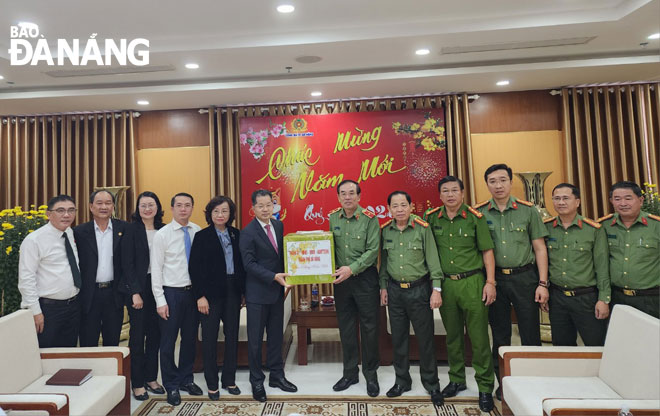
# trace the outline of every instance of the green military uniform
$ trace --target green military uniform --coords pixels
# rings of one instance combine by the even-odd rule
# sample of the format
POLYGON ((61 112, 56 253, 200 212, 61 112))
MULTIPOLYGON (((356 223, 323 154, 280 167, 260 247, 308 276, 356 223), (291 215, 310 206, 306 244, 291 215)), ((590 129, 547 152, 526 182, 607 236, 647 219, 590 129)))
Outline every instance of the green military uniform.
POLYGON ((379 222, 373 213, 358 206, 353 215, 347 218, 342 207, 331 211, 329 215, 330 229, 334 237, 336 267, 349 266, 354 275, 334 287, 336 312, 343 354, 343 376, 349 379, 357 378, 360 345, 358 341, 358 334, 356 321, 359 317, 362 359, 362 371, 366 381, 377 381, 376 373, 379 363, 379 353, 378 336, 380 303, 378 277, 376 266, 378 256, 379 234, 379 222))
POLYGON ((497 292, 495 301, 489 306, 489 319, 492 331, 493 341, 492 353, 495 375, 499 377, 499 363, 498 348, 511 344, 511 304, 514 307, 518 321, 518 326, 522 345, 541 345, 539 319, 539 308, 534 298, 539 279, 532 244, 532 240, 547 236, 547 231, 536 208, 530 202, 510 197, 504 212, 500 212, 494 199, 483 202, 475 207, 484 215, 495 245, 494 253, 496 265, 497 292))
POLYGON ((624 226, 618 214, 611 214, 599 219, 607 235, 609 251, 609 263, 612 291, 612 304, 626 304, 634 307, 657 318, 660 314, 660 217, 641 211, 636 221, 628 229, 624 226))
POLYGON ((389 317, 391 326, 394 355, 393 363, 396 376, 395 383, 405 388, 410 388, 412 382, 409 372, 409 329, 412 324, 419 345, 421 382, 428 392, 432 392, 439 389, 439 384, 435 353, 433 312, 430 308, 430 299, 433 288, 440 288, 443 277, 436 246, 431 230, 426 222, 412 214, 405 229, 400 231, 392 219, 381 226, 381 248, 380 289, 387 289, 389 317))
POLYGON ((484 215, 463 204, 454 218, 450 219, 446 214, 445 206, 427 211, 424 217, 429 223, 433 232, 438 250, 442 268, 446 279, 443 284, 443 302, 440 311, 447 334, 447 342, 449 366, 449 378, 451 382, 466 384, 464 349, 464 326, 471 340, 473 354, 472 363, 480 392, 491 393, 494 386, 493 364, 488 333, 488 308, 482 300, 485 278, 482 270, 484 266, 482 252, 495 248, 484 215))
POLYGON ((598 300, 609 303, 611 299, 607 241, 606 234, 599 224, 578 214, 565 230, 558 216, 544 220, 549 234, 546 240, 549 265, 549 278, 551 285, 551 292, 549 301, 552 338, 553 346, 577 346, 577 332, 587 346, 603 346, 608 322, 604 319, 595 319, 595 306, 598 300))

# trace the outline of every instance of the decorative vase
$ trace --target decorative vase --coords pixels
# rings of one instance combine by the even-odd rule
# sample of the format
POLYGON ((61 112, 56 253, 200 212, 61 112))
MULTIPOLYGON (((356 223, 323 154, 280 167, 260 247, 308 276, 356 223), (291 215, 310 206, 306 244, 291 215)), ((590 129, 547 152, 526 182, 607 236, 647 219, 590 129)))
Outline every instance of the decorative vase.
MULTIPOLYGON (((541 215, 543 220, 551 216, 545 206, 545 200, 544 185, 547 178, 553 172, 517 172, 516 174, 522 181, 525 191, 525 199, 533 203, 541 215)), ((544 342, 552 342, 550 320, 547 312, 540 311, 540 322, 541 340, 544 342)))

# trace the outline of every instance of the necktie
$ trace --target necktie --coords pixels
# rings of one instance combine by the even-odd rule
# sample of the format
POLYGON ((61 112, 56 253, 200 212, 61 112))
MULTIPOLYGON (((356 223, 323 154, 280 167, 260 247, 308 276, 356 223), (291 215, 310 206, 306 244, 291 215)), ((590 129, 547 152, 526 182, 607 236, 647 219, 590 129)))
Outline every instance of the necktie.
POLYGON ((184 236, 184 240, 186 255, 188 262, 189 262, 190 253, 191 247, 191 239, 188 230, 189 226, 183 226, 181 229, 183 230, 184 236))
POLYGON ((75 287, 80 288, 82 282, 80 273, 73 250, 67 235, 65 231, 62 236, 65 242, 65 249, 68 261, 72 272, 73 280, 75 287))
POLYGON ((278 249, 273 233, 271 230, 271 225, 269 224, 265 225, 265 226, 267 233, 269 239, 273 247, 278 254, 278 249))

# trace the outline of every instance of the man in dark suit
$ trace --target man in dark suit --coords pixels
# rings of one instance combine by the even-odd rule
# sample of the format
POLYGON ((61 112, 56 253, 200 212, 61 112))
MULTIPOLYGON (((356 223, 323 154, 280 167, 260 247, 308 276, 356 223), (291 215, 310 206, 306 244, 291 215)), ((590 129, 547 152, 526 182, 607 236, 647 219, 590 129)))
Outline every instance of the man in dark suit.
POLYGON ((287 392, 297 392, 297 387, 287 380, 284 375, 282 354, 284 301, 284 289, 287 285, 285 279, 289 275, 284 272, 283 247, 283 223, 271 217, 274 209, 271 192, 261 189, 253 192, 251 199, 256 218, 241 231, 240 249, 246 274, 246 288, 248 343, 248 355, 250 371, 250 379, 254 399, 261 402, 266 402, 266 394, 263 384, 265 377, 261 367, 261 350, 264 328, 267 330, 267 366, 270 370, 269 385, 287 392))
POLYGON ((97 190, 90 195, 90 210, 93 216, 93 220, 75 227, 73 231, 78 250, 82 285, 80 292, 82 304, 80 334, 80 347, 98 346, 100 334, 102 336, 104 346, 118 346, 123 319, 123 303, 120 291, 121 269, 120 243, 125 230, 126 222, 111 218, 114 208, 114 197, 108 190, 97 190))

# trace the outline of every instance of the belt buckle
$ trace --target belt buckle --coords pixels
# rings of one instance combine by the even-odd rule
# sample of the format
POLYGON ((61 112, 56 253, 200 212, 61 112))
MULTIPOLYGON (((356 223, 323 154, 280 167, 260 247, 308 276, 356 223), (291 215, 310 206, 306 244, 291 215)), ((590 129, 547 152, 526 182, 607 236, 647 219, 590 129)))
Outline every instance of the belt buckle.
POLYGON ((450 273, 449 278, 452 280, 460 280, 460 274, 451 274, 450 273))
POLYGON ((508 268, 506 269, 502 269, 502 274, 509 275, 512 273, 512 269, 508 268))
POLYGON ((576 296, 576 292, 573 290, 565 290, 564 292, 563 290, 564 295, 570 297, 576 296))
POLYGON ((410 288, 411 283, 399 283, 399 286, 404 289, 406 289, 410 288))
POLYGON ((636 296, 636 290, 629 289, 625 289, 624 287, 623 292, 624 294, 628 296, 636 296))

